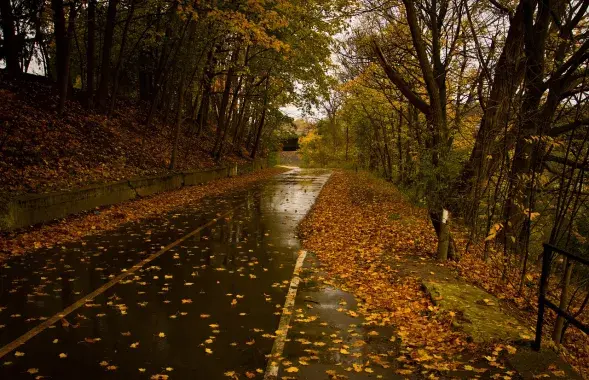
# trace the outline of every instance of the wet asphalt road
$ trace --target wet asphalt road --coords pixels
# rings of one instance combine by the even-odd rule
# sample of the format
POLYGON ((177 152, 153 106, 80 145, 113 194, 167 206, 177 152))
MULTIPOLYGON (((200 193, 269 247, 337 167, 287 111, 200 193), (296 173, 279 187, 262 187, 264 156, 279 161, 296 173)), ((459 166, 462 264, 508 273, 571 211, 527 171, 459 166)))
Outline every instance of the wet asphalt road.
POLYGON ((309 210, 329 176, 328 172, 294 170, 249 189, 214 198, 172 212, 161 218, 126 224, 117 230, 87 238, 81 242, 36 252, 3 263, 0 275, 0 348, 81 299, 83 305, 0 359, 0 379, 29 379, 41 376, 54 379, 149 378, 159 374, 181 379, 219 379, 234 370, 242 379, 247 371, 262 378, 273 342, 300 245, 296 235, 296 226, 309 210), (151 255, 215 218, 216 222, 166 252, 93 299, 86 299, 87 295, 151 255))

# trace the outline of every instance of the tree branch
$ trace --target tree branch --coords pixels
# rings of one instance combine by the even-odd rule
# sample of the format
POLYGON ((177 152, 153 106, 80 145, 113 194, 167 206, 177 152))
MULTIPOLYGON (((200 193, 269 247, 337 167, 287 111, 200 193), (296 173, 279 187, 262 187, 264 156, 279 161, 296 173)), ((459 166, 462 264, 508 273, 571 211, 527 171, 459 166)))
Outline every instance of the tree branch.
POLYGON ((428 116, 431 112, 431 109, 428 103, 427 103, 411 89, 409 85, 388 62, 376 40, 372 40, 373 49, 378 58, 380 64, 387 76, 391 81, 407 99, 410 102, 423 113, 428 116))
POLYGON ((507 7, 500 3, 496 0, 489 0, 489 2, 493 5, 500 11, 505 14, 509 16, 510 20, 513 16, 513 11, 507 7))
POLYGON ((545 159, 545 161, 558 163, 578 169, 582 169, 586 171, 589 171, 589 166, 584 164, 585 163, 575 161, 573 160, 560 157, 553 155, 548 155, 545 159))
POLYGON ((560 135, 571 131, 580 126, 585 126, 589 125, 589 119, 580 119, 582 120, 577 120, 570 123, 558 126, 551 128, 549 132, 548 131, 548 136, 555 137, 560 135))

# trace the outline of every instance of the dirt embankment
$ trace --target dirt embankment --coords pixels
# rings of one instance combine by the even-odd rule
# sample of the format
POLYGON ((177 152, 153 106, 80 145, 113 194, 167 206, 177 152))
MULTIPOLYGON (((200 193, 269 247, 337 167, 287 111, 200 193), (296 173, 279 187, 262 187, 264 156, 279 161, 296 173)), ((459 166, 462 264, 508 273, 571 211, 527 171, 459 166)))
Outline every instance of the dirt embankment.
MULTIPOLYGON (((0 80, 0 199, 26 193, 41 193, 64 190, 136 177, 167 173, 172 152, 172 121, 164 122, 161 114, 148 129, 145 125, 146 116, 143 108, 121 100, 111 117, 88 111, 75 101, 68 102, 64 114, 59 116, 55 111, 57 99, 50 84, 38 79, 25 78, 17 82, 0 80)), ((198 137, 195 126, 187 122, 183 126, 180 142, 177 166, 178 170, 209 168, 223 163, 232 162, 245 163, 246 159, 234 153, 228 153, 222 162, 218 163, 209 155, 213 142, 213 132, 206 127, 198 137)))

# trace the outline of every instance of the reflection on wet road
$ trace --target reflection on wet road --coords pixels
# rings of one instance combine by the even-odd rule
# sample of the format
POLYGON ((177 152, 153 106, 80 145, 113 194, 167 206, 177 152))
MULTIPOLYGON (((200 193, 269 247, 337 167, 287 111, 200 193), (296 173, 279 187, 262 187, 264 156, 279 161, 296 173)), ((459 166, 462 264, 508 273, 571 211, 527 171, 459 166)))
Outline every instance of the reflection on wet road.
POLYGON ((74 378, 149 378, 158 374, 176 378, 216 379, 234 371, 242 377, 248 373, 261 377, 266 365, 266 355, 270 352, 300 244, 296 237, 296 226, 310 208, 329 175, 325 172, 294 170, 248 190, 210 199, 171 213, 162 218, 127 224, 115 231, 90 237, 82 242, 46 250, 4 262, 0 276, 0 347, 4 346, 80 299, 80 307, 0 359, 0 379, 47 377, 55 379, 74 378), (88 294, 113 280, 119 275, 214 218, 218 221, 178 244, 94 298, 87 299, 88 294), (219 217, 232 209, 228 217, 219 217))

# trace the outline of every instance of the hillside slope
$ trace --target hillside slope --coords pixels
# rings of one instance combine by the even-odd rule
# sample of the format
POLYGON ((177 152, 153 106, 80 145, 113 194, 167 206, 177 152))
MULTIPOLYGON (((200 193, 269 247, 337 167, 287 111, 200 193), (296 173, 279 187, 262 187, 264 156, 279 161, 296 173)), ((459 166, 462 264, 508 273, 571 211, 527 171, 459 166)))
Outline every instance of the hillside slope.
MULTIPOLYGON (((30 78, 16 83, 4 80, 0 82, 0 198, 26 193, 40 193, 67 189, 139 176, 168 173, 172 147, 172 126, 157 122, 146 131, 144 112, 135 105, 120 103, 111 118, 97 113, 90 113, 77 102, 68 102, 64 113, 61 117, 54 111, 57 101, 50 83, 30 78)), ((228 154, 221 163, 216 163, 209 153, 213 143, 211 130, 205 130, 199 138, 187 122, 182 129, 177 166, 178 170, 205 168, 228 162, 245 162, 246 159, 235 154, 228 154)))

